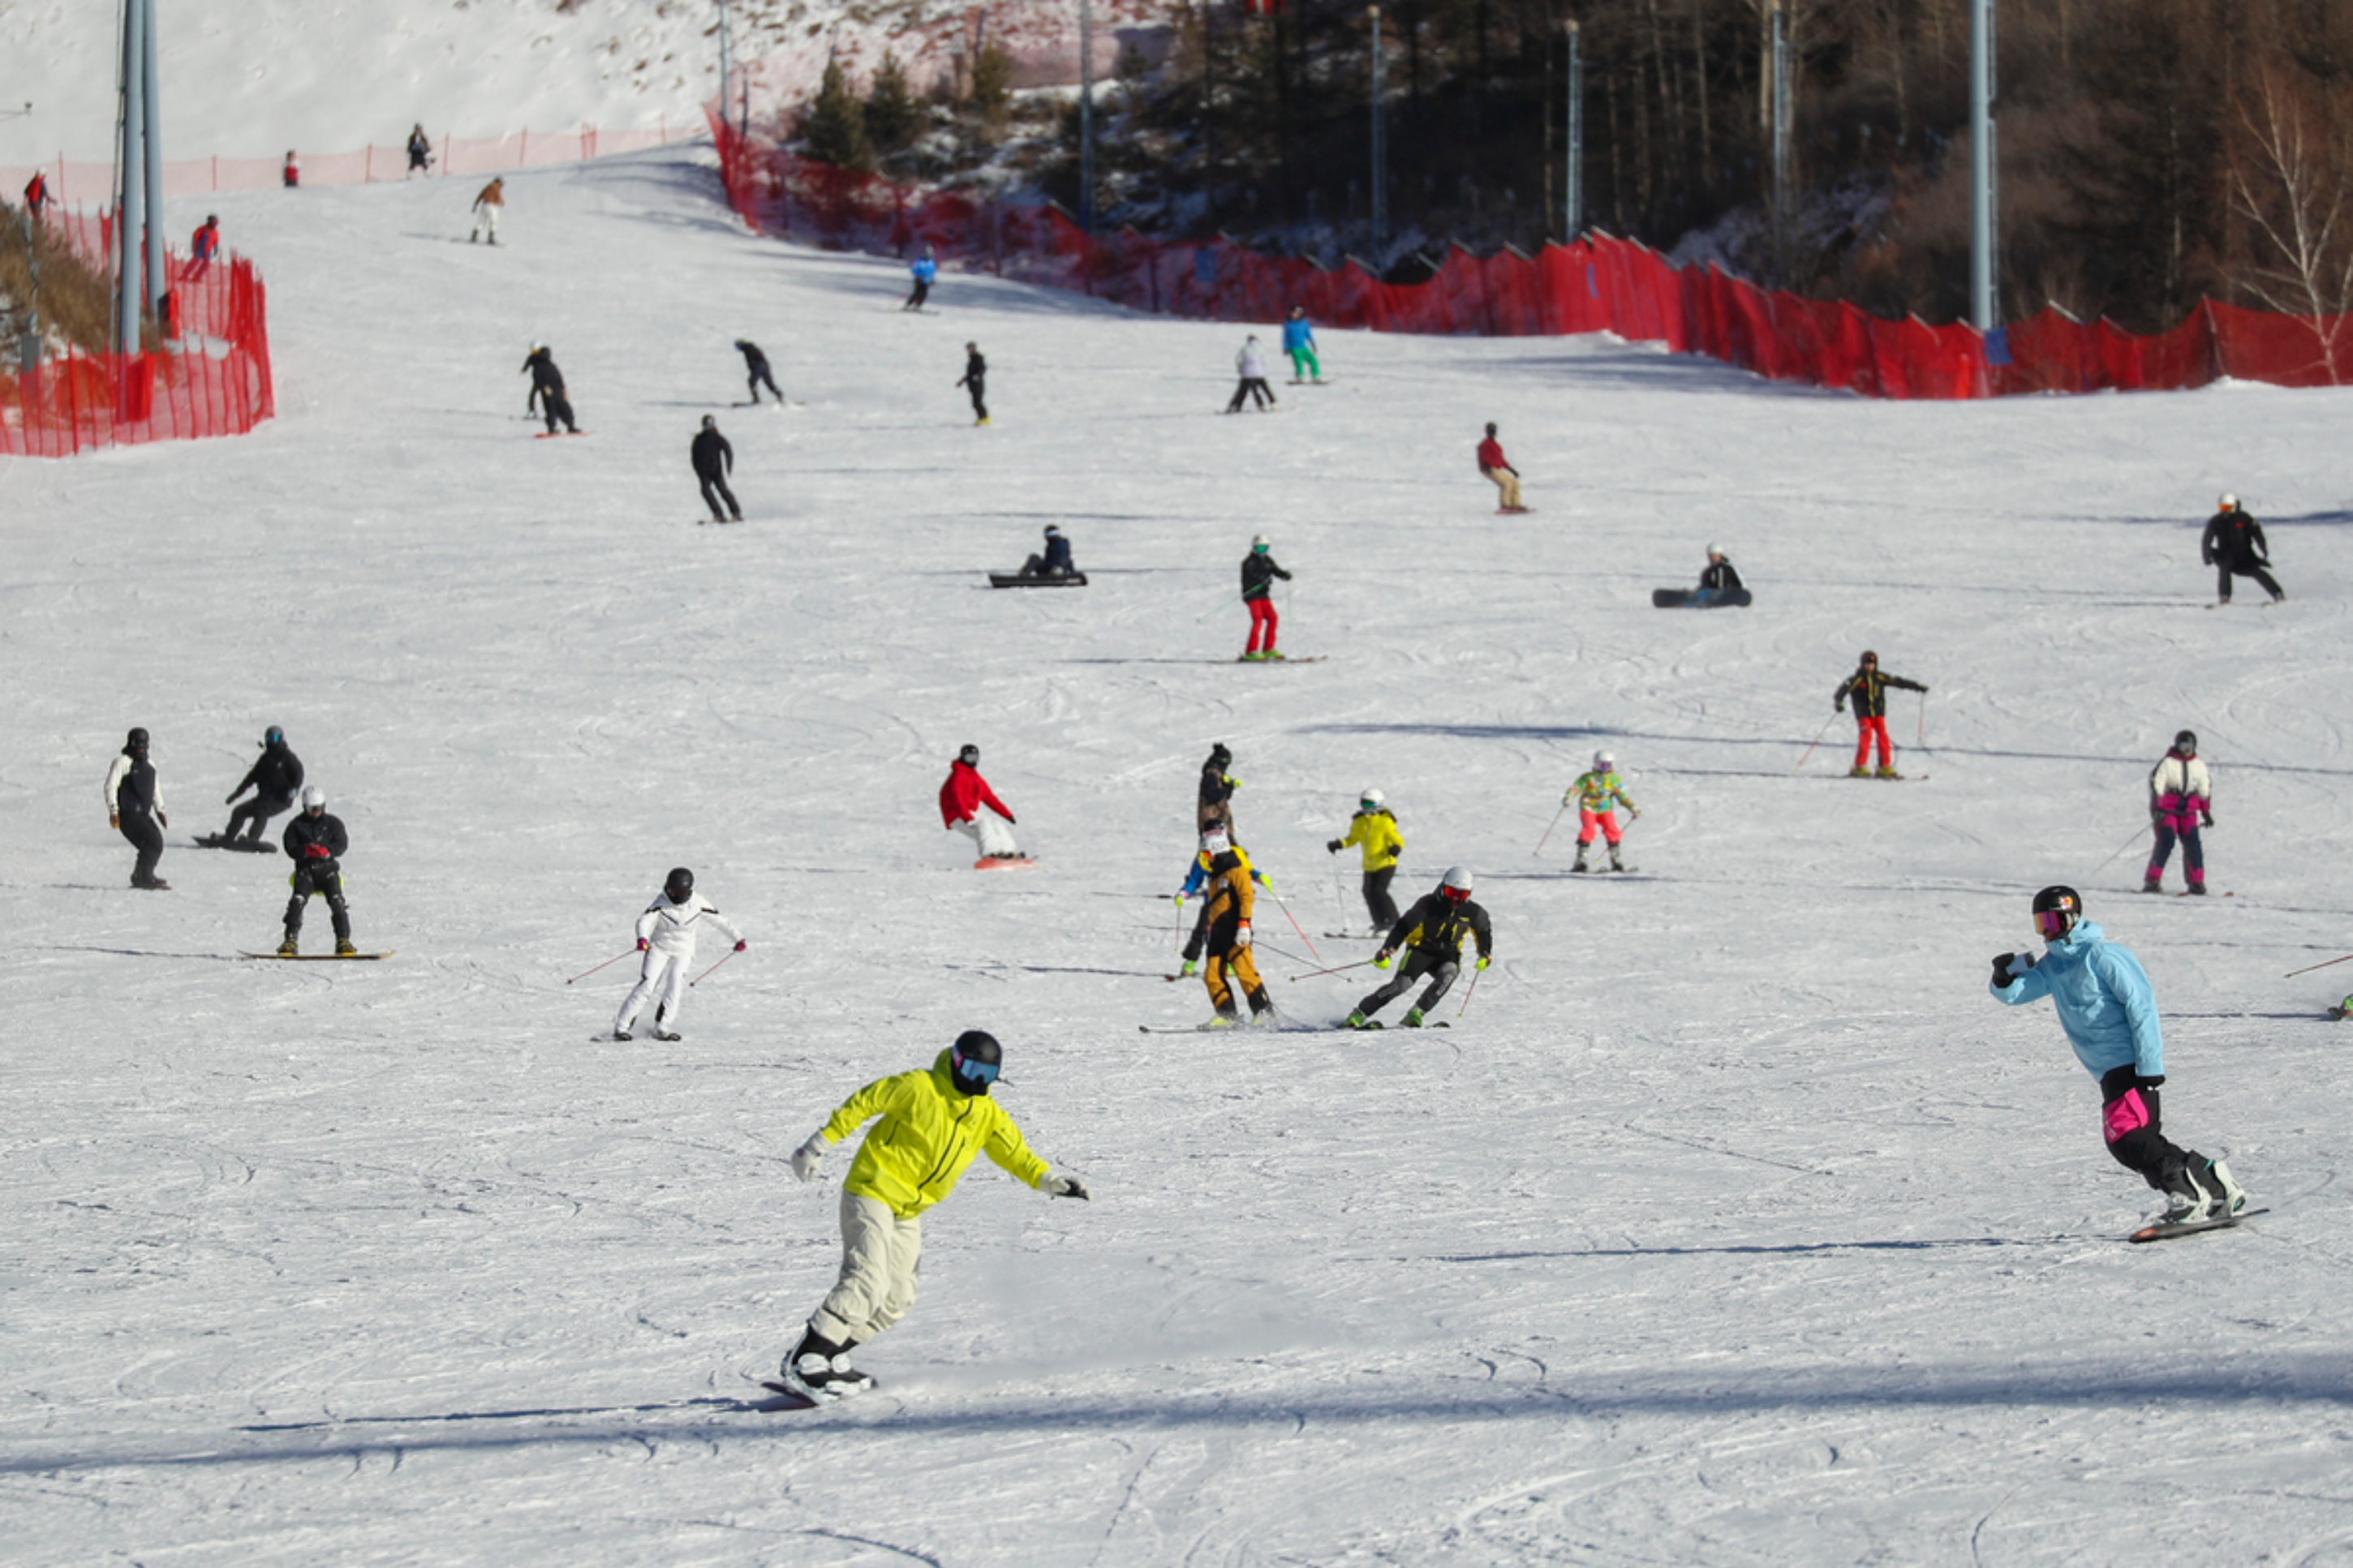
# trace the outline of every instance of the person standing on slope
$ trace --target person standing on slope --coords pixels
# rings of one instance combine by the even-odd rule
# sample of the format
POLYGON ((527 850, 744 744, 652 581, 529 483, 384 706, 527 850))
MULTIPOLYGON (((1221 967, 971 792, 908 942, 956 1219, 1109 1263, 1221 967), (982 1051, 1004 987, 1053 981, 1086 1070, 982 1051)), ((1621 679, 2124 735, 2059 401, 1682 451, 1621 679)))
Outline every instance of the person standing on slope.
POLYGON ((1406 955, 1394 977, 1361 1000, 1345 1022, 1349 1028, 1367 1027, 1374 1015, 1427 973, 1431 982, 1403 1020, 1406 1027, 1418 1027, 1454 983, 1460 972, 1462 943, 1474 940, 1479 955, 1476 967, 1482 972, 1489 964, 1493 946, 1490 919, 1482 906, 1472 900, 1472 874, 1460 866, 1449 868, 1437 889, 1417 900, 1392 927, 1372 963, 1385 970, 1392 954, 1404 948, 1406 955))
POLYGON ((1616 818, 1615 807, 1621 803, 1637 820, 1641 814, 1614 771, 1615 756, 1606 749, 1594 753, 1591 770, 1577 778, 1564 794, 1563 805, 1576 805, 1579 814, 1579 836, 1572 873, 1588 873, 1588 855, 1598 832, 1607 840, 1611 871, 1625 872, 1620 854, 1622 831, 1616 818))
POLYGON ((1253 1023, 1262 1020, 1274 1007, 1255 966, 1252 955, 1253 877, 1248 862, 1232 843, 1229 834, 1220 826, 1202 835, 1201 852, 1208 861, 1205 883, 1207 900, 1201 916, 1206 928, 1207 963, 1202 974, 1215 1014, 1209 1027, 1229 1027, 1240 1020, 1234 992, 1238 986, 1250 1003, 1253 1023))
POLYGON ((743 521, 742 509, 726 482, 726 476, 733 471, 733 447, 719 431, 713 416, 706 415, 702 417, 701 427, 691 445, 691 461, 701 486, 702 499, 711 510, 712 522, 743 521))
POLYGON ((290 189, 299 188, 301 180, 301 174, 295 150, 289 149, 285 156, 281 169, 281 184, 284 188, 290 189))
POLYGON ((926 244, 922 257, 911 264, 912 290, 902 309, 907 310, 921 310, 924 307, 932 283, 935 279, 938 270, 934 247, 926 244))
POLYGON ((1926 693, 1929 687, 1898 677, 1880 673, 1876 653, 1866 649, 1862 655, 1856 671, 1841 682, 1834 691, 1834 712, 1843 711, 1849 698, 1853 700, 1859 736, 1854 763, 1849 776, 1858 778, 1874 776, 1868 765, 1868 756, 1875 737, 1880 760, 1875 777, 1891 780, 1902 778, 1892 764, 1892 744, 1885 724, 1885 691, 1889 687, 1926 693))
POLYGON ((111 766, 102 789, 111 827, 117 828, 137 852, 130 886, 140 890, 168 890, 170 885, 154 874, 164 847, 161 827, 169 826, 157 773, 149 757, 150 733, 142 726, 129 730, 125 744, 111 766))
POLYGON ((751 405, 756 406, 760 400, 760 389, 764 384, 776 397, 777 403, 782 405, 786 400, 774 380, 769 361, 758 345, 747 340, 737 339, 733 346, 744 357, 751 405))
POLYGON ((1388 930, 1398 922, 1400 915, 1388 891, 1405 841, 1379 788, 1368 787, 1362 792, 1359 806, 1345 836, 1327 842, 1327 852, 1335 854, 1350 845, 1360 847, 1363 876, 1362 893, 1376 934, 1388 930))
MULTIPOLYGON (((1197 974, 1199 961, 1210 933, 1209 901, 1204 900, 1197 913, 1195 926, 1182 951, 1181 978, 1197 974)), ((1214 858, 1207 849, 1195 854, 1186 879, 1175 899, 1180 913, 1186 900, 1200 892, 1210 878, 1214 858)), ((1249 858, 1226 826, 1221 816, 1213 815, 1208 832, 1221 832, 1252 882, 1268 892, 1273 891, 1271 880, 1250 862, 1249 858)))
POLYGON ((1282 347, 1291 359, 1293 371, 1293 384, 1300 384, 1310 380, 1321 384, 1320 363, 1316 354, 1311 323, 1307 321, 1303 307, 1293 305, 1283 324, 1282 347))
POLYGON ((1233 825, 1231 801, 1241 782, 1226 773, 1232 761, 1232 754, 1223 742, 1214 744, 1200 772, 1197 794, 1197 832, 1205 831, 1215 823, 1222 823, 1230 831, 1233 825))
POLYGON ((547 435, 555 435, 559 419, 569 432, 577 434, 577 427, 566 393, 565 379, 553 361, 551 349, 543 343, 534 343, 521 369, 533 376, 533 395, 537 400, 544 416, 547 435))
POLYGON ((963 745, 939 793, 939 805, 945 827, 973 838, 983 860, 1012 861, 1023 858, 1007 826, 1015 823, 1014 815, 997 796, 978 771, 979 751, 976 744, 963 745), (993 818, 979 813, 984 805, 996 815, 993 818))
POLYGON ((1708 564, 1704 570, 1693 600, 1701 605, 1710 604, 1725 594, 1744 590, 1745 586, 1736 570, 1716 545, 1711 542, 1704 549, 1708 564))
POLYGON ((967 361, 964 374, 955 385, 968 390, 976 426, 985 426, 991 423, 985 402, 987 363, 976 343, 967 342, 967 361))
POLYGON ((692 870, 681 866, 669 872, 663 891, 635 922, 636 949, 643 954, 640 980, 621 1004, 613 1029, 615 1039, 627 1042, 645 1002, 659 991, 652 1034, 657 1040, 675 1043, 681 1037, 674 1031, 696 949, 700 926, 706 923, 733 942, 734 952, 745 951, 746 940, 696 889, 692 870))
POLYGON ((2130 950, 2107 941, 2101 927, 2084 920, 2082 898, 2071 887, 2052 886, 2035 894, 2031 908, 2035 930, 2047 944, 2042 959, 2008 952, 1992 959, 1991 994, 2008 1005, 2022 1005, 2049 995, 2078 1060, 2100 1083, 2104 1131, 2109 1153, 2167 1199, 2163 1220, 2169 1225, 2227 1217, 2245 1208, 2246 1196, 2223 1163, 2174 1146, 2161 1133, 2158 1087, 2164 1082, 2161 1025, 2153 990, 2143 968, 2130 950))
POLYGON ((1045 1196, 1088 1200, 1092 1194, 1079 1179, 1059 1173, 1029 1149, 1016 1122, 988 1096, 1001 1071, 1002 1049, 994 1036, 969 1029, 930 1067, 879 1079, 856 1091, 790 1158, 794 1175, 805 1184, 816 1177, 828 1152, 866 1122, 880 1119, 862 1142, 844 1184, 839 1207, 842 1260, 837 1281, 807 1321, 803 1337, 780 1364, 780 1383, 815 1403, 871 1387, 874 1380, 852 1367, 849 1353, 902 1320, 917 1296, 923 1215, 948 1196, 974 1159, 981 1154, 1045 1196))
POLYGON ((2203 897, 2207 892, 2200 826, 2212 826, 2211 774, 2198 753, 2198 737, 2186 729, 2177 734, 2172 746, 2153 769, 2148 780, 2148 801, 2155 839, 2142 889, 2146 893, 2160 892, 2163 873, 2178 837, 2181 845, 2187 892, 2203 897))
POLYGON ((472 229, 470 233, 470 244, 481 240, 487 228, 488 243, 496 247, 499 218, 505 204, 502 177, 495 177, 479 192, 471 206, 475 216, 472 229))
POLYGON ((429 173, 432 161, 430 142, 419 123, 413 123, 412 132, 406 144, 407 162, 403 179, 413 174, 429 173))
POLYGON ((1522 503, 1519 473, 1508 461, 1499 442, 1497 424, 1488 423, 1485 426, 1485 437, 1477 448, 1477 462, 1481 474, 1499 489, 1499 511, 1503 513, 1522 513, 1530 510, 1522 503))
POLYGON ((41 171, 36 170, 26 183, 23 194, 23 204, 28 216, 36 226, 41 224, 51 201, 45 175, 41 171))
POLYGON ((292 807, 303 783, 304 768, 298 756, 292 752, 280 728, 272 724, 266 730, 262 752, 240 784, 224 800, 234 807, 227 825, 217 837, 225 844, 237 837, 242 825, 245 844, 258 844, 269 818, 292 807), (238 805, 238 798, 248 788, 255 792, 253 800, 238 805))
POLYGON ((1245 652, 1240 661, 1278 661, 1284 658, 1275 647, 1280 618, 1271 599, 1271 582, 1277 579, 1291 581, 1292 574, 1278 565, 1271 554, 1271 538, 1263 532, 1253 537, 1250 552, 1240 564, 1241 598, 1250 616, 1250 630, 1245 652))
POLYGON ((1266 382, 1266 367, 1264 352, 1254 333, 1248 338, 1235 358, 1239 380, 1236 391, 1225 412, 1230 414, 1240 411, 1246 398, 1254 399, 1254 407, 1266 408, 1274 406, 1276 400, 1266 382))
POLYGON ((207 215, 206 220, 192 235, 190 250, 192 262, 185 275, 186 281, 199 280, 207 273, 220 248, 219 219, 216 215, 207 215))
POLYGON ((2236 494, 2225 493, 2219 498, 2217 513, 2210 520, 2201 539, 2201 560, 2218 570, 2218 603, 2226 605, 2232 602, 2233 575, 2251 575, 2270 595, 2273 604, 2284 600, 2284 591, 2269 572, 2267 543, 2260 522, 2242 509, 2236 494))
POLYGON ((277 952, 281 958, 297 957, 299 937, 308 900, 313 895, 324 896, 328 901, 338 958, 353 956, 357 951, 351 940, 352 928, 340 875, 340 857, 348 851, 348 833, 340 819, 325 812, 326 795, 314 784, 302 791, 302 811, 292 819, 281 837, 281 845, 296 867, 290 880, 292 891, 284 915, 284 938, 277 952))

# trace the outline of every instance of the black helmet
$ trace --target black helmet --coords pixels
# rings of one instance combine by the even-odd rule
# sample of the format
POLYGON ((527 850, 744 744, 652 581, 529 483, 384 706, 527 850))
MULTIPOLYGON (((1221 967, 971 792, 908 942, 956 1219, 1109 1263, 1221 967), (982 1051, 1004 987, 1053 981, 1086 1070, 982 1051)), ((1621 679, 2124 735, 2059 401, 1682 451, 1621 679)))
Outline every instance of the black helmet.
POLYGON ((265 731, 264 746, 282 745, 285 742, 284 732, 280 727, 272 724, 265 731))
POLYGON ((1226 745, 1221 742, 1214 744, 1208 757, 1209 766, 1221 770, 1229 765, 1232 760, 1232 754, 1226 745))
POLYGON ((702 416, 701 426, 703 430, 715 430, 715 416, 707 414, 702 416))
POLYGON ((967 1096, 987 1096, 991 1084, 998 1079, 1002 1058, 1001 1047, 996 1038, 984 1031, 971 1030, 960 1035, 949 1052, 951 1079, 957 1089, 967 1096))
POLYGON ((957 761, 967 766, 976 767, 980 758, 979 750, 976 744, 966 743, 960 748, 957 756, 957 761))
POLYGON ((2073 889, 2061 884, 2044 888, 2033 897, 2032 909, 2036 929, 2047 941, 2057 941, 2066 936, 2083 917, 2082 897, 2073 889))
POLYGON ((149 732, 142 727, 133 727, 128 732, 124 748, 127 752, 135 752, 146 749, 150 742, 149 732))
POLYGON ((695 883, 693 874, 690 868, 680 867, 672 869, 666 879, 664 892, 676 903, 681 903, 693 893, 695 883))
POLYGON ((2185 729, 2178 733, 2174 739, 2173 749, 2186 756, 2197 754, 2198 738, 2195 732, 2185 729))

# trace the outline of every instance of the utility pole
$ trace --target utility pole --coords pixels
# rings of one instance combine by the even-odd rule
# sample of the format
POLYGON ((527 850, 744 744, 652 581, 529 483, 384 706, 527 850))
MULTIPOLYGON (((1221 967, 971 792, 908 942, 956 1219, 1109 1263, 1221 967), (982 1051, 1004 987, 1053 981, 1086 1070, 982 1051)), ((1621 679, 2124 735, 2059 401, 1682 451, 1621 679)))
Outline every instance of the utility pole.
POLYGON ((1095 226, 1095 188, 1093 174, 1092 77, 1092 34, 1091 0, 1080 0, 1081 103, 1081 164, 1080 220, 1082 232, 1092 235, 1095 226))
POLYGON ((1971 321, 1978 331, 1989 334, 1997 328, 1995 256, 1997 238, 1995 131, 1991 110, 1995 93, 1993 0, 1971 0, 1970 36, 1971 214, 1971 321))
POLYGON ((1584 137, 1584 70, 1579 24, 1574 17, 1565 22, 1568 37, 1568 58, 1566 91, 1567 102, 1567 142, 1565 158, 1564 228, 1566 240, 1574 241, 1581 231, 1585 202, 1583 187, 1584 137))
POLYGON ((1789 153, 1792 129, 1790 63, 1787 0, 1774 0, 1771 16, 1771 196, 1773 239, 1778 280, 1786 287, 1789 277, 1788 251, 1789 153))
POLYGON ((1386 245, 1388 224, 1386 188, 1386 140, 1383 96, 1384 74, 1381 14, 1378 5, 1368 7, 1370 45, 1371 223, 1376 260, 1386 245))
POLYGON ((145 0, 124 0, 122 14, 122 52, 120 75, 119 156, 120 182, 116 190, 116 277, 113 346, 119 355, 139 352, 145 308, 142 281, 147 184, 141 167, 148 148, 145 24, 148 14, 145 0))

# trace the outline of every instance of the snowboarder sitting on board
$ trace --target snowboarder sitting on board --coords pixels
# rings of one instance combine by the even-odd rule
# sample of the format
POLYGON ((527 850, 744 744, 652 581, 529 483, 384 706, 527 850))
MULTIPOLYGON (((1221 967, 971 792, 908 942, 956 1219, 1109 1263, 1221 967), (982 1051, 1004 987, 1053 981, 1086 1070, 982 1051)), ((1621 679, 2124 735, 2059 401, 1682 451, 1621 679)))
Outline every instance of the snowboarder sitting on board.
POLYGON ((1232 761, 1232 754, 1223 742, 1215 743, 1200 772, 1197 795, 1197 831, 1206 831, 1213 825, 1223 824, 1230 831, 1232 825, 1231 801, 1241 782, 1226 772, 1232 761))
POLYGON ((976 417, 976 426, 986 426, 991 423, 985 402, 987 363, 975 342, 967 342, 967 362, 964 374, 955 385, 967 390, 976 417))
POLYGON ((287 743, 282 728, 273 725, 266 729, 262 753, 238 785, 224 800, 234 807, 227 825, 217 837, 223 844, 238 837, 240 826, 244 826, 244 843, 257 845, 269 818, 292 807, 304 779, 304 766, 287 743), (248 788, 256 792, 252 800, 238 805, 238 798, 248 788))
POLYGON ((1246 398, 1254 400, 1254 406, 1264 408, 1273 406, 1277 401, 1267 384, 1264 351, 1254 334, 1249 336, 1235 358, 1239 380, 1237 389, 1225 412, 1229 414, 1240 411, 1246 398))
POLYGON ((976 744, 963 745, 939 793, 939 805, 945 827, 974 838, 983 861, 1012 861, 1023 858, 1007 826, 1016 821, 1013 814, 996 795, 978 771, 979 752, 976 744), (996 816, 981 816, 979 807, 986 805, 996 816))
POLYGON ((1043 529, 1043 553, 1029 555, 1019 574, 1027 577, 1068 576, 1076 574, 1071 545, 1056 525, 1049 524, 1043 529))
MULTIPOLYGON (((1205 900, 1198 912, 1195 926, 1182 952, 1183 963, 1179 976, 1191 976, 1198 973, 1198 963, 1209 935, 1209 903, 1205 900)), ((1180 911, 1186 900, 1201 891, 1212 873, 1214 857, 1205 848, 1195 854, 1187 877, 1175 899, 1180 911)), ((1220 816, 1212 817, 1211 826, 1204 831, 1225 831, 1230 847, 1252 882, 1271 893, 1271 881, 1252 865, 1220 816)))
POLYGON ((1614 771, 1615 756, 1606 749, 1594 753, 1591 771, 1578 776, 1564 794, 1563 805, 1576 805, 1580 816, 1577 857, 1571 869, 1575 874, 1590 872, 1587 857, 1598 832, 1607 840, 1611 871, 1625 872, 1620 854, 1622 831, 1615 814, 1616 805, 1622 804, 1636 820, 1641 814, 1614 771))
POLYGON ((843 1258, 837 1282, 807 1321, 804 1335, 780 1365, 781 1384, 815 1403, 871 1387, 874 1380, 852 1368, 849 1353, 901 1321, 916 1299, 923 1214, 947 1197, 975 1158, 981 1154, 1044 1195, 1087 1200, 1091 1194, 1080 1180, 1056 1173, 1028 1147, 1016 1123, 988 1095, 1001 1070, 1003 1049, 992 1035, 971 1029, 941 1053, 931 1067, 878 1079, 857 1091, 790 1157, 794 1176, 805 1183, 817 1176, 826 1153, 865 1123, 881 1118, 862 1142, 843 1186, 839 1213, 843 1258))
POLYGON ((775 396, 779 405, 786 401, 774 380, 769 361, 757 344, 739 338, 733 345, 745 360, 750 403, 756 406, 760 400, 760 389, 764 384, 775 396))
POLYGON ((1216 1014, 1209 1027, 1229 1027, 1240 1021, 1234 994, 1237 986, 1249 1000, 1254 1023, 1271 1012, 1273 1005, 1253 963, 1251 922, 1254 910, 1252 875, 1249 863, 1232 843, 1229 832, 1220 825, 1202 834, 1201 853, 1209 863, 1205 881, 1208 895, 1202 916, 1207 931, 1207 962, 1202 976, 1216 1014))
POLYGON ((626 997, 616 1017, 613 1033, 616 1040, 631 1040, 634 1024, 644 1005, 659 989, 653 1029, 654 1038, 670 1043, 680 1039, 675 1028, 699 937, 698 926, 707 923, 733 941, 735 952, 745 951, 746 940, 696 889, 691 868, 680 867, 669 872, 663 891, 637 920, 635 932, 637 950, 643 954, 640 980, 626 997))
POLYGON ((1477 464, 1482 476, 1497 486, 1499 492, 1499 513, 1522 513, 1530 510, 1522 504, 1519 472, 1510 465, 1497 438, 1498 426, 1491 422, 1485 426, 1485 437, 1477 448, 1477 464))
POLYGON ((161 827, 169 826, 156 771, 149 758, 150 735, 142 726, 129 730, 125 744, 111 766, 102 790, 111 826, 137 850, 130 886, 140 890, 169 890, 169 884, 154 874, 164 847, 161 827))
POLYGON ((927 244, 922 257, 911 264, 912 290, 902 310, 921 310, 925 303, 931 285, 936 277, 938 268, 934 247, 927 244))
POLYGON ((340 857, 348 850, 348 833, 339 818, 325 812, 326 795, 315 784, 302 790, 301 809, 283 832, 280 843, 296 866, 290 879, 291 894, 284 916, 284 939, 276 952, 280 958, 297 957, 298 941, 308 900, 314 895, 323 895, 328 902, 338 957, 351 957, 357 952, 351 940, 351 922, 340 877, 340 857))
POLYGON ((1736 570, 1716 545, 1710 542, 1705 551, 1708 564, 1704 570, 1693 597, 1695 604, 1707 605, 1726 593, 1743 590, 1745 586, 1736 570))
POLYGON ((1306 318, 1303 307, 1293 305, 1283 324, 1282 346, 1292 362, 1293 371, 1293 384, 1312 381, 1321 384, 1320 365, 1315 350, 1312 326, 1306 318))
POLYGON ((1427 973, 1431 982, 1403 1020, 1406 1027, 1419 1027, 1459 975, 1462 942, 1475 939, 1479 971, 1488 967, 1492 952, 1492 926, 1484 908, 1471 900, 1474 879, 1467 868, 1449 868, 1437 889, 1417 900, 1393 926, 1372 963, 1385 970, 1392 954, 1404 948, 1406 955, 1394 977, 1362 1000, 1345 1021, 1348 1027, 1366 1028, 1375 1014, 1427 973))
POLYGON ((495 177, 479 192, 472 205, 475 216, 473 226, 470 234, 470 243, 480 241, 487 229, 488 243, 496 247, 499 217, 505 204, 502 177, 495 177))
POLYGON ((1241 598, 1250 616, 1250 630, 1245 652, 1240 661, 1276 661, 1285 658, 1275 647, 1280 618, 1271 599, 1271 582, 1277 578, 1290 582, 1292 574, 1279 566, 1271 555, 1271 538, 1263 532, 1253 537, 1250 552, 1240 564, 1241 598))
POLYGON ((559 418, 568 431, 577 434, 577 427, 565 389, 565 378, 553 361, 551 349, 543 343, 534 343, 521 369, 533 376, 533 394, 538 400, 545 419, 547 435, 555 435, 559 418))
POLYGON ((1875 776, 1882 779, 1901 779, 1892 763, 1892 745, 1885 724, 1885 691, 1889 687, 1926 693, 1929 687, 1899 677, 1881 674, 1875 651, 1863 651, 1855 672, 1840 683, 1834 693, 1834 711, 1843 711, 1849 698, 1853 700, 1858 728, 1858 745, 1850 777, 1874 777, 1867 763, 1874 736, 1880 759, 1875 776))
POLYGON ((1397 923, 1400 914, 1388 892, 1405 841, 1379 788, 1367 787, 1361 793, 1358 811, 1354 815, 1345 837, 1327 841, 1327 852, 1335 854, 1350 845, 1360 847, 1363 876, 1362 893, 1375 932, 1386 931, 1397 923))
POLYGON ((714 416, 705 415, 691 446, 691 461, 701 486, 702 496, 712 513, 712 521, 722 523, 743 521, 741 508, 726 482, 726 475, 732 471, 733 447, 717 429, 714 416), (721 510, 723 499, 726 510, 721 510))
POLYGON ((2217 513, 2210 521, 2201 538, 2201 560, 2218 570, 2218 603, 2226 605, 2232 602, 2233 575, 2252 575, 2275 603, 2283 601, 2285 594, 2266 569, 2269 564, 2267 545, 2261 523, 2242 509, 2236 494, 2225 493, 2219 498, 2217 513))
POLYGON ((2198 739, 2193 731, 2185 730, 2178 733, 2170 749, 2153 769, 2148 780, 2149 807, 2155 839, 2142 889, 2146 894, 2160 892, 2163 873, 2178 837, 2180 844, 2188 893, 2203 896, 2207 891, 2200 825, 2212 826, 2211 774, 2198 753, 2198 739))
POLYGON ((1992 960, 1991 993, 2005 1005, 2021 1005, 2049 995, 2079 1062, 2100 1082, 2104 1131, 2110 1155, 2166 1197, 2165 1224, 2179 1224, 2229 1217, 2245 1208, 2246 1196, 2223 1163, 2179 1149, 2161 1136, 2158 1088, 2164 1080, 2160 1021, 2152 989, 2141 964, 2128 949, 2106 941, 2101 927, 2084 921, 2081 896, 2069 887, 2052 886, 2033 896, 2033 927, 2047 944, 2042 957, 2006 952, 1992 960))

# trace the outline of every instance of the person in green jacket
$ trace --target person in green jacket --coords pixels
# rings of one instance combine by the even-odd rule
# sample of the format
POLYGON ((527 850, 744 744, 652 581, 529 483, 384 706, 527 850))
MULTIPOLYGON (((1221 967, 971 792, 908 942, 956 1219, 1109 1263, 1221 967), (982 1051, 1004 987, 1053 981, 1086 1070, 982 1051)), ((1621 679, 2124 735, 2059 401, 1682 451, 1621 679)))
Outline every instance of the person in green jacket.
POLYGON ((1090 1198, 1080 1180, 1052 1173, 1047 1162, 1031 1152, 1010 1117, 988 1097, 1001 1068, 1002 1049, 992 1035, 966 1031, 926 1069, 911 1070, 871 1082, 849 1098, 790 1159, 793 1173, 804 1183, 814 1178, 829 1149, 871 1120, 881 1119, 863 1139, 844 1185, 840 1205, 843 1258, 838 1281, 808 1321, 804 1337, 780 1365, 782 1384, 815 1402, 871 1387, 874 1380, 851 1367, 849 1352, 900 1321, 916 1295, 922 1215, 948 1195, 976 1155, 983 1154, 1026 1184, 1050 1196, 1090 1198))
POLYGON ((1361 793, 1359 811, 1353 816, 1346 837, 1327 842, 1327 852, 1335 853, 1350 845, 1360 847, 1363 870, 1362 893, 1377 936, 1397 923, 1400 914, 1388 891, 1405 842, 1379 789, 1368 787, 1361 793))

